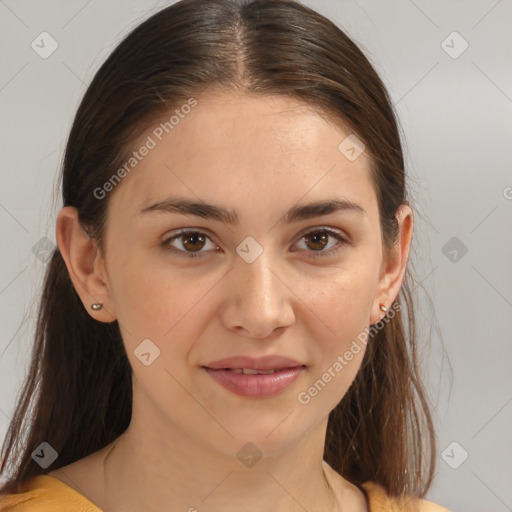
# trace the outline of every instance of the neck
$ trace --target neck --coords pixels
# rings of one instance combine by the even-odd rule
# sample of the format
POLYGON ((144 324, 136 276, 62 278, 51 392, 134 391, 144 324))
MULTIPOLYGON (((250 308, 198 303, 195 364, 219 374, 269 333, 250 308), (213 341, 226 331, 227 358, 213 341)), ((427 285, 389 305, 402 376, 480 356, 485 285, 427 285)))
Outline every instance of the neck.
POLYGON ((206 510, 210 512, 232 512, 242 510, 254 512, 283 512, 331 510, 338 510, 338 494, 333 490, 332 475, 333 471, 322 459, 326 422, 321 423, 310 433, 305 443, 278 456, 262 458, 255 463, 249 457, 243 461, 197 444, 184 433, 176 430, 164 436, 133 419, 130 425, 107 452, 104 460, 105 508, 111 512, 154 511, 181 510, 191 512, 206 510))

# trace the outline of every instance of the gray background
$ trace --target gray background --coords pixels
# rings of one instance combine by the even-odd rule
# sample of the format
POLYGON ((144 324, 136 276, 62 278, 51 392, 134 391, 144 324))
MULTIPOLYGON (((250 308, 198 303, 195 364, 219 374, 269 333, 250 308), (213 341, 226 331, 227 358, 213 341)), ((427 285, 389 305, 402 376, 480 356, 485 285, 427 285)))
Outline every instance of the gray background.
MULTIPOLYGON (((431 339, 421 352, 434 407, 439 443, 439 464, 435 484, 427 497, 455 511, 512 511, 512 379, 511 375, 512 289, 512 122, 512 3, 508 0, 431 2, 423 1, 344 1, 310 0, 304 2, 339 24, 362 48, 388 86, 402 126, 416 225, 413 256, 418 280, 419 323, 425 338, 431 339), (432 298, 435 319, 430 312, 427 294, 432 298)), ((53 199, 57 174, 74 112, 95 71, 127 30, 169 3, 160 1, 56 1, 0 0, 0 106, 2 114, 0 124, 2 186, 0 191, 1 261, 0 292, 1 329, 0 348, 0 439, 4 437, 27 366, 46 249, 55 241, 55 216, 60 206, 60 195, 53 199), (56 51, 44 60, 30 45, 45 30, 59 43, 56 51)))

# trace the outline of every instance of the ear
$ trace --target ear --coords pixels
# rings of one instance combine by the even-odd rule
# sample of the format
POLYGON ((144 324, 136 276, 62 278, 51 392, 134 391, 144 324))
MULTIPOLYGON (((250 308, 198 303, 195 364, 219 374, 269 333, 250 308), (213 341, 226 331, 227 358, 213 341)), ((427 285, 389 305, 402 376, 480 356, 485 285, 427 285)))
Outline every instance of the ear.
POLYGON ((117 319, 111 300, 104 260, 101 254, 96 240, 84 232, 78 220, 78 212, 76 208, 67 206, 61 209, 57 218, 56 237, 60 252, 64 260, 74 287, 89 314, 97 320, 104 322, 111 322, 117 319), (102 303, 103 307, 97 311, 91 310, 91 305, 95 303, 102 303))
POLYGON ((370 319, 370 324, 374 324, 381 320, 386 316, 386 312, 381 311, 380 304, 382 304, 389 309, 398 295, 404 279, 406 267, 411 247, 413 230, 413 213, 411 208, 407 205, 401 205, 397 210, 396 215, 399 230, 398 239, 395 245, 384 256, 383 263, 379 280, 378 289, 372 308, 370 319))

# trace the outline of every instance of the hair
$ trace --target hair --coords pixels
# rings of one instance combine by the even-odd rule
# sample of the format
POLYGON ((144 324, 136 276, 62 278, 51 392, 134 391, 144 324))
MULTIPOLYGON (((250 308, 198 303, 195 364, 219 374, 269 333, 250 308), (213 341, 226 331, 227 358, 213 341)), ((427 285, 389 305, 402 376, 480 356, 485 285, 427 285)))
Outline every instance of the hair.
MULTIPOLYGON (((340 28, 318 13, 294 0, 182 0, 157 12, 135 28, 124 38, 97 71, 79 106, 66 145, 61 174, 63 205, 77 208, 80 224, 93 236, 103 250, 108 198, 99 201, 93 191, 108 181, 122 165, 133 144, 153 120, 190 99, 212 91, 258 95, 280 95, 296 99, 324 113, 364 142, 371 164, 371 175, 377 196, 384 246, 389 249, 397 242, 398 228, 396 213, 400 205, 409 204, 406 195, 404 160, 397 121, 386 87, 362 51, 340 28)), ((103 448, 123 433, 130 423, 132 403, 132 372, 117 322, 105 323, 96 321, 88 313, 73 286, 59 248, 55 249, 48 265, 40 304, 31 363, 3 444, 1 472, 5 473, 9 460, 14 469, 1 492, 17 492, 28 478, 45 472, 30 455, 45 440, 59 453, 50 470, 62 467, 103 448)), ((324 458, 341 476, 358 486, 369 480, 382 485, 390 496, 424 496, 430 487, 435 473, 436 443, 429 402, 420 373, 410 269, 408 264, 403 284, 393 307, 400 304, 400 310, 379 329, 372 332, 360 369, 344 397, 329 414, 324 458)))

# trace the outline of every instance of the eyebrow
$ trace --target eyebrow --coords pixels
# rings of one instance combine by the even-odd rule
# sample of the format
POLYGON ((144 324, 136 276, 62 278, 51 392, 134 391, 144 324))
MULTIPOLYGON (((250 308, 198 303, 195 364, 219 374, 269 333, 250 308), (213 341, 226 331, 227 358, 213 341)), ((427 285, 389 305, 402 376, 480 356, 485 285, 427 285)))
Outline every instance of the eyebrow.
MULTIPOLYGON (((192 215, 207 219, 212 219, 230 225, 239 225, 239 217, 237 211, 199 201, 195 201, 184 198, 170 198, 163 201, 155 203, 140 210, 137 215, 144 215, 152 213, 176 213, 184 215, 192 215)), ((346 211, 355 212, 366 215, 366 211, 359 205, 351 201, 344 199, 327 199, 329 200, 317 201, 304 205, 294 206, 287 211, 283 219, 285 223, 290 224, 294 222, 331 214, 340 211, 346 211)))

